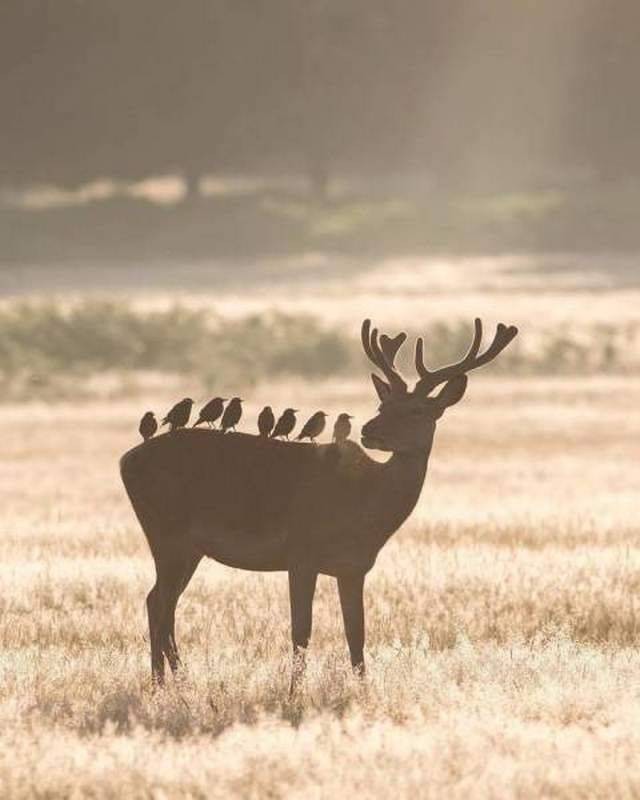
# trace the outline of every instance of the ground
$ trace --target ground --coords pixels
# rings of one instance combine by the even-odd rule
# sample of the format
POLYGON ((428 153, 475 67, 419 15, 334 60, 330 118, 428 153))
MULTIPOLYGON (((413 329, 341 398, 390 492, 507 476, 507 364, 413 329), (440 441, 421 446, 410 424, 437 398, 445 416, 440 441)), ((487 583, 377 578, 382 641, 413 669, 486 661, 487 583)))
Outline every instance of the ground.
MULTIPOLYGON (((640 543, 637 507, 640 446, 640 378, 620 377, 502 379, 484 375, 471 378, 466 398, 440 421, 426 485, 417 511, 382 552, 366 584, 368 676, 361 683, 350 675, 334 582, 323 578, 317 592, 308 679, 299 699, 288 700, 289 636, 286 576, 239 572, 203 562, 179 606, 177 632, 187 669, 182 678, 156 694, 151 691, 144 598, 153 582, 153 562, 118 478, 117 457, 137 441, 137 421, 148 400, 2 406, 0 414, 2 504, 0 514, 0 797, 329 797, 591 797, 634 796, 640 792, 640 543)), ((366 381, 258 386, 246 408, 244 428, 250 430, 263 403, 314 410, 320 398, 327 412, 352 411, 358 427, 375 412, 373 393, 366 381)), ((165 408, 171 400, 156 389, 152 407, 165 408)))

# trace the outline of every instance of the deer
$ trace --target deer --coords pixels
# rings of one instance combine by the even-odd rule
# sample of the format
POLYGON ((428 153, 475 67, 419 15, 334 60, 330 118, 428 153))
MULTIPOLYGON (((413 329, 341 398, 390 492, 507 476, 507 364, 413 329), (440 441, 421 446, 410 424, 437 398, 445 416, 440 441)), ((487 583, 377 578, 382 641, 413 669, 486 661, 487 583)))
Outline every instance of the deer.
POLYGON ((305 669, 305 659, 311 636, 313 599, 318 575, 335 577, 352 669, 357 676, 365 675, 364 583, 382 548, 414 510, 424 483, 438 419, 465 395, 469 372, 493 361, 517 335, 517 328, 499 323, 491 344, 481 353, 482 321, 475 319, 473 339, 467 353, 457 362, 430 371, 424 363, 424 338, 416 338, 414 358, 418 379, 412 391, 396 366, 397 354, 408 336, 404 331, 392 338, 372 327, 368 318, 361 326, 362 349, 377 371, 371 377, 380 403, 376 415, 361 427, 361 446, 353 441, 325 444, 289 442, 247 434, 187 427, 149 439, 125 453, 120 462, 122 480, 155 562, 156 580, 147 598, 152 684, 165 683, 165 659, 174 675, 182 665, 175 638, 176 605, 203 557, 243 570, 288 572, 292 650, 291 693, 295 692, 305 669), (371 458, 363 448, 391 454, 386 461, 371 458))

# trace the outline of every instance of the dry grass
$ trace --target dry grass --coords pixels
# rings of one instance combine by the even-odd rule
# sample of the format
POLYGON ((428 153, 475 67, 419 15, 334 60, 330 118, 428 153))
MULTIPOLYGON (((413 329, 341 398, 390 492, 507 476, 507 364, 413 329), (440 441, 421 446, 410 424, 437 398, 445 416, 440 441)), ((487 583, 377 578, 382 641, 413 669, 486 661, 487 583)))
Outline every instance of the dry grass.
MULTIPOLYGON (((442 420, 422 502, 413 518, 382 553, 367 583, 369 676, 361 685, 349 673, 334 584, 325 578, 318 587, 309 675, 301 699, 288 700, 288 604, 285 576, 239 573, 208 562, 202 565, 178 608, 178 636, 189 668, 181 680, 155 696, 150 690, 144 598, 153 580, 152 562, 117 476, 117 456, 135 441, 135 422, 144 403, 6 407, 0 412, 2 506, 0 516, 0 797, 324 797, 357 794, 361 797, 630 797, 640 793, 640 700, 640 525, 636 513, 640 431, 640 381, 610 378, 567 381, 473 379, 466 401, 442 420)), ((334 383, 323 386, 277 385, 262 388, 246 411, 249 427, 261 401, 281 407, 290 396, 309 411, 321 395, 328 410, 354 409, 361 424, 375 406, 366 386, 334 383)))

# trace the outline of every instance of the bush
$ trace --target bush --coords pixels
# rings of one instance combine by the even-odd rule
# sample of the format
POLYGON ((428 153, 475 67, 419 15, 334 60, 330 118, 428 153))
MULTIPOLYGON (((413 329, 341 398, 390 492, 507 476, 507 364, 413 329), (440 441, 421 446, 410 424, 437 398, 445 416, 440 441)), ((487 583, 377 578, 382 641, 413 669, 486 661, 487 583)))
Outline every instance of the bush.
MULTIPOLYGON (((71 305, 20 302, 0 309, 0 374, 5 396, 28 394, 34 386, 50 395, 78 391, 78 378, 106 373, 133 376, 142 372, 168 373, 192 376, 209 388, 225 385, 243 386, 267 379, 296 376, 307 379, 360 374, 367 365, 357 337, 324 327, 316 317, 268 312, 230 320, 205 311, 178 306, 169 309, 143 312, 126 303, 86 301, 71 305)), ((640 325, 622 327, 597 325, 582 330, 524 331, 491 368, 492 374, 530 373, 550 375, 640 371, 640 325)), ((470 343, 471 332, 467 324, 437 322, 421 333, 426 333, 428 365, 437 366, 461 357, 470 343)), ((414 376, 410 348, 405 346, 400 365, 414 376)))
POLYGON ((0 371, 5 381, 25 377, 42 381, 52 376, 67 374, 82 375, 112 370, 125 371, 154 371, 199 375, 207 382, 225 381, 251 383, 270 377, 297 375, 305 377, 323 377, 347 371, 354 363, 354 345, 342 334, 325 330, 313 317, 276 314, 253 315, 240 320, 228 320, 200 311, 181 307, 144 313, 122 303, 86 302, 66 308, 52 304, 19 304, 0 311, 0 371))

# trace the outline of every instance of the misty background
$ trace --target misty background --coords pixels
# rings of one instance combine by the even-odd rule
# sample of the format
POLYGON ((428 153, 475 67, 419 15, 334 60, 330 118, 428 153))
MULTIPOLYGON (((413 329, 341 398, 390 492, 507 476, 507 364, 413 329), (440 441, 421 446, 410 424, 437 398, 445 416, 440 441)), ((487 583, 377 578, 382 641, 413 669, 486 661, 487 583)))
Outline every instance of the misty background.
POLYGON ((277 376, 349 375, 362 366, 356 331, 363 315, 378 315, 386 325, 430 332, 433 360, 449 357, 465 345, 470 317, 509 317, 531 333, 498 368, 512 372, 636 372, 638 356, 640 129, 638 96, 640 5, 632 0, 484 0, 353 0, 345 1, 243 0, 4 0, 0 13, 0 371, 6 396, 77 390, 77 374, 190 374, 210 388, 222 379, 240 384, 277 376))

